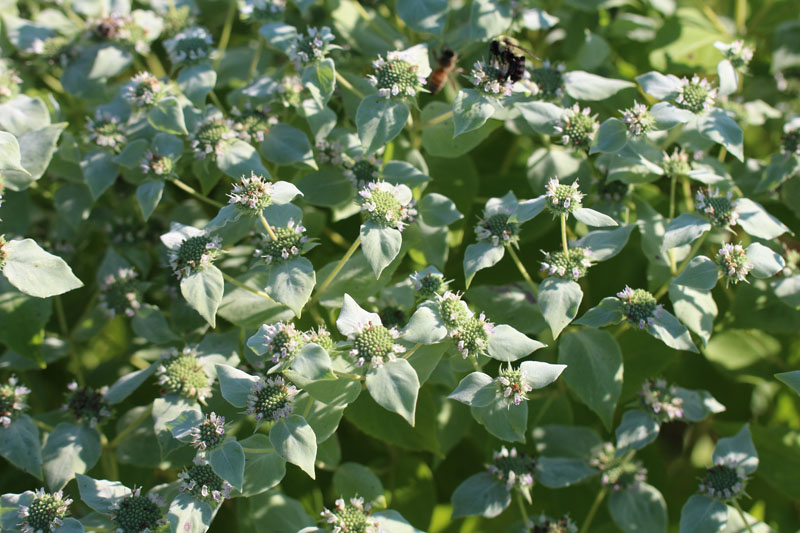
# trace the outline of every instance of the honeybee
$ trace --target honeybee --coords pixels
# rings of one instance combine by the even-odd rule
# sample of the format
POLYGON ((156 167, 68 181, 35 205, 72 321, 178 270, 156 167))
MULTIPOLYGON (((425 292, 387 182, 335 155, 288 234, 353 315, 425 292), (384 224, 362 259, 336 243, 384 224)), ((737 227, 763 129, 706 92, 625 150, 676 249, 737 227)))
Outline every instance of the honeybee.
POLYGON ((436 94, 442 89, 448 80, 451 73, 456 70, 456 66, 458 58, 457 54, 453 50, 445 49, 437 60, 438 66, 429 76, 427 84, 427 88, 431 94, 436 94))

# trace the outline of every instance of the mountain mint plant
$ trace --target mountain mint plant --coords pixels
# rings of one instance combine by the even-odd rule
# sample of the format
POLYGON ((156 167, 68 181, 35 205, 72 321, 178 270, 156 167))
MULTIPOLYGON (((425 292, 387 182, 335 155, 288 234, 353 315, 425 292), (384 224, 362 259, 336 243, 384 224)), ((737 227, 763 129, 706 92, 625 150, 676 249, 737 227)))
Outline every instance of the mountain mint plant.
POLYGON ((203 533, 216 531, 317 533, 538 532, 766 533, 800 530, 795 465, 800 464, 800 343, 800 70, 795 2, 609 2, 423 1, 189 0, 37 2, 0 2, 0 342, 0 531, 37 532, 203 533))

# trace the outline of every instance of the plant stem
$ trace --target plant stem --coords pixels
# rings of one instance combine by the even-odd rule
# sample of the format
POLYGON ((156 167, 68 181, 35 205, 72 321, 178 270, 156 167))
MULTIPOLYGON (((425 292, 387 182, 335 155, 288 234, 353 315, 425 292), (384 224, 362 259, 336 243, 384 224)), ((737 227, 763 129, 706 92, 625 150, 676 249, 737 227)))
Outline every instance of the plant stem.
POLYGON ((54 427, 41 421, 31 417, 31 418, 36 426, 43 430, 48 432, 52 432, 54 429, 54 427))
POLYGON ((212 89, 209 93, 210 98, 214 104, 220 111, 224 113, 224 106, 219 98, 213 90, 212 89))
POLYGON ((419 127, 420 131, 427 127, 432 126, 449 119, 453 116, 453 112, 454 111, 450 110, 426 122, 422 123, 419 127))
POLYGON ((345 78, 337 71, 335 74, 336 79, 339 83, 361 99, 365 99, 365 95, 357 89, 345 78))
POLYGON ((318 288, 312 300, 313 303, 318 300, 321 295, 330 284, 346 263, 359 247, 361 242, 359 235, 344 255, 337 264, 333 270, 318 288))
POLYGON ((364 381, 365 378, 356 374, 349 373, 337 371, 338 370, 333 370, 334 374, 337 376, 360 381, 364 381))
POLYGON ((529 519, 527 511, 525 507, 525 503, 520 493, 518 491, 515 495, 520 512, 523 523, 527 528, 528 526, 529 519))
POLYGON ((737 31, 740 35, 744 35, 746 31, 747 2, 747 0, 737 0, 736 4, 735 13, 736 25, 737 31))
POLYGON ((243 283, 237 280, 225 272, 220 270, 224 279, 234 285, 271 301, 274 301, 268 294, 264 292, 246 285, 243 283))
POLYGON ((254 454, 261 453, 271 453, 275 451, 273 448, 266 448, 262 449, 258 448, 243 448, 244 453, 250 453, 254 454))
POLYGON ((263 216, 263 211, 259 211, 259 217, 262 224, 267 231, 270 237, 273 241, 277 241, 278 238, 274 231, 268 223, 264 215, 263 216))
MULTIPOLYGON (((701 247, 709 233, 710 232, 705 232, 701 237, 696 240, 688 255, 677 269, 675 273, 676 276, 682 272, 701 247)), ((654 295, 657 300, 667 292, 672 279, 668 279, 665 283, 654 295)))
POLYGON ((506 248, 509 252, 519 271, 523 277, 526 282, 532 290, 534 296, 538 295, 538 289, 515 251, 511 245, 507 245, 506 248))
POLYGON ((224 26, 222 31, 217 49, 218 56, 214 62, 214 68, 217 69, 225 54, 226 49, 229 42, 236 12, 237 2, 234 0, 228 0, 229 6, 224 26))
POLYGON ((561 233, 563 252, 566 260, 568 258, 568 249, 567 232, 566 219, 567 215, 562 213, 560 217, 561 221, 561 233))
POLYGON ((186 192, 197 199, 215 207, 220 208, 224 207, 224 204, 220 203, 205 196, 190 186, 179 179, 174 177, 169 178, 171 182, 179 188, 186 192))
POLYGON ((734 507, 736 508, 746 528, 749 533, 753 533, 753 530, 751 526, 748 522, 746 516, 743 511, 738 501, 739 500, 734 499, 733 502, 734 507))
POLYGON ((423 345, 421 344, 416 344, 415 346, 410 349, 407 353, 402 356, 403 359, 408 359, 423 345))
POLYGON ((603 487, 598 493, 586 517, 580 530, 580 533, 586 533, 589 531, 589 527, 600 505, 604 499, 607 491, 606 487, 603 487))
MULTIPOLYGON (((677 174, 672 174, 670 177, 670 198, 669 211, 668 215, 670 220, 675 219, 676 201, 676 196, 677 174)), ((675 275, 677 266, 676 265, 676 261, 673 249, 670 249, 668 253, 670 264, 670 269, 671 275, 675 275)))
POLYGON ((248 76, 248 83, 252 81, 255 75, 261 55, 264 41, 263 37, 259 32, 258 42, 257 47, 254 53, 253 58, 250 65, 248 76))
POLYGON ((114 450, 120 443, 125 438, 140 425, 144 422, 151 416, 153 407, 152 404, 146 408, 144 412, 131 423, 129 424, 121 431, 117 435, 107 446, 109 449, 114 450))

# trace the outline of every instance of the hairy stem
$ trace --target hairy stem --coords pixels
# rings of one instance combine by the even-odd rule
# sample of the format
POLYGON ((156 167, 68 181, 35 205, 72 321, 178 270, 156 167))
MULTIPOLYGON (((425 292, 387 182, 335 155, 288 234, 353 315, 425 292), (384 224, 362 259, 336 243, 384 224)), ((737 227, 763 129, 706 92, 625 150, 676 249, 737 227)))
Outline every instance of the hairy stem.
POLYGON ((267 221, 264 215, 263 216, 263 211, 259 211, 259 218, 262 224, 265 228, 270 237, 273 241, 277 241, 278 239, 276 234, 267 221))
MULTIPOLYGON (((686 267, 691 260, 699 250, 702 245, 705 241, 709 233, 710 232, 705 232, 701 237, 696 240, 688 255, 676 270, 675 276, 678 276, 686 267)), ((666 293, 672 280, 670 277, 654 295, 657 300, 666 293)))
POLYGON ((311 302, 317 301, 344 266, 346 263, 359 247, 361 242, 359 235, 344 255, 337 264, 333 270, 318 288, 311 302))
POLYGON ((741 518, 748 532, 749 533, 753 533, 753 530, 746 517, 746 516, 739 503, 738 500, 734 499, 733 504, 741 518))
POLYGON ((225 272, 220 270, 224 279, 234 285, 245 290, 269 300, 274 302, 273 298, 271 298, 268 294, 264 292, 246 285, 243 283, 237 280, 225 272))
POLYGON ((522 520, 524 525, 527 527, 528 523, 529 523, 529 519, 527 511, 525 507, 525 503, 521 494, 517 492, 514 497, 516 499, 522 520))
POLYGON ((534 296, 538 295, 538 288, 534 283, 531 277, 515 251, 511 245, 506 245, 506 248, 524 279, 531 289, 534 296))
POLYGON ((115 449, 128 435, 143 423, 151 416, 153 407, 152 404, 146 408, 144 412, 131 423, 129 424, 121 431, 117 435, 107 446, 111 450, 115 449))
POLYGON ((606 487, 603 487, 598 493, 586 517, 580 530, 580 533, 587 533, 590 531, 589 526, 590 526, 595 515, 606 495, 607 491, 606 487))
POLYGON ((195 189, 179 179, 175 177, 170 178, 170 180, 176 186, 195 198, 217 208, 221 208, 225 205, 203 195, 195 189))
POLYGON ((335 74, 336 79, 340 84, 346 88, 360 99, 364 99, 366 96, 357 89, 345 78, 337 71, 335 74))
POLYGON ((217 69, 225 54, 226 49, 229 42, 235 17, 237 6, 237 1, 229 0, 229 8, 226 17, 225 24, 222 31, 217 49, 218 56, 214 62, 214 68, 217 69))
POLYGON ((422 123, 419 127, 420 130, 424 129, 427 127, 435 125, 449 119, 453 116, 453 112, 454 111, 450 110, 429 120, 429 121, 422 123))
POLYGON ((563 252, 565 256, 565 259, 568 259, 568 249, 567 230, 566 221, 567 215, 563 213, 560 217, 561 221, 561 233, 563 252))

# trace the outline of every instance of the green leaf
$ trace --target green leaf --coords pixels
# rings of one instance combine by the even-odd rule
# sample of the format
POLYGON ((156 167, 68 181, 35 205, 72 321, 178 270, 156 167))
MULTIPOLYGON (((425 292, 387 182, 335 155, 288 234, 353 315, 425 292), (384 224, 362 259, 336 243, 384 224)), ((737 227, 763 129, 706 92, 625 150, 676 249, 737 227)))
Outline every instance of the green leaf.
POLYGON ((216 369, 222 396, 233 406, 239 408, 243 408, 247 406, 248 402, 248 396, 252 388, 252 385, 258 381, 258 378, 228 365, 216 364, 216 369))
POLYGON ((13 290, 10 284, 0 276, 0 320, 4 327, 0 328, 0 340, 10 348, 33 361, 38 367, 43 363, 40 345, 43 339, 43 329, 51 316, 52 308, 52 301, 35 298, 13 290))
POLYGON ((358 107, 355 120, 359 137, 366 153, 371 153, 392 140, 402 131, 410 115, 407 105, 401 101, 381 97, 376 94, 365 96, 358 107))
POLYGON ((245 454, 242 445, 235 440, 228 440, 219 447, 209 452, 207 456, 209 464, 215 473, 234 487, 241 491, 243 488, 245 469, 245 454))
POLYGON ((677 396, 683 400, 682 404, 683 418, 688 421, 693 422, 698 422, 703 420, 711 414, 723 412, 727 409, 720 403, 709 393, 703 390, 698 391, 685 389, 681 387, 677 387, 678 392, 677 396))
POLYGON ((141 370, 134 371, 124 375, 111 385, 105 395, 105 401, 110 405, 118 404, 129 396, 155 372, 160 362, 156 362, 141 370))
POLYGON ((736 201, 736 211, 739 215, 738 223, 744 231, 751 235, 768 241, 776 238, 786 232, 790 232, 789 228, 777 219, 771 215, 759 204, 747 198, 741 198, 736 201))
POLYGON ((360 464, 352 462, 347 462, 340 465, 333 476, 333 484, 335 493, 348 500, 352 497, 358 496, 363 497, 366 502, 378 507, 386 507, 386 500, 384 494, 384 489, 380 480, 370 469, 360 464))
POLYGON ((539 286, 538 303, 543 315, 549 326, 555 339, 576 316, 583 297, 583 293, 579 284, 573 281, 550 277, 542 282, 539 286))
POLYGON ((382 172, 384 180, 393 184, 403 184, 411 188, 415 188, 428 182, 431 180, 430 176, 420 170, 409 162, 393 160, 384 164, 382 172))
POLYGON ((425 127, 422 132, 422 145, 426 152, 432 156, 448 158, 457 158, 469 152, 481 143, 496 129, 503 123, 497 120, 489 121, 479 128, 462 134, 457 137, 453 137, 454 125, 454 118, 448 115, 452 112, 451 106, 443 102, 434 101, 424 107, 420 116, 420 120, 423 124, 429 121, 433 123, 425 127))
POLYGON ((546 205, 546 196, 543 195, 536 198, 527 200, 520 201, 517 205, 514 211, 508 218, 508 222, 517 222, 521 224, 534 218, 543 211, 546 205))
POLYGON ((780 381, 787 385, 799 395, 800 395, 800 370, 796 370, 798 371, 794 371, 779 373, 775 374, 775 377, 780 381))
POLYGON ((179 135, 188 135, 182 106, 179 100, 174 97, 167 97, 158 101, 147 113, 147 119, 151 126, 157 130, 168 133, 179 135))
POLYGON ((113 162, 118 165, 127 169, 132 169, 138 166, 144 157, 149 147, 149 143, 147 139, 137 139, 127 143, 119 154, 113 158, 113 162))
POLYGON ((681 511, 680 526, 679 533, 719 533, 726 525, 728 518, 728 510, 725 504, 711 499, 703 495, 695 494, 690 497, 684 505, 681 511))
POLYGON ((5 247, 8 257, 7 262, 2 272, 12 285, 27 294, 40 298, 45 298, 61 294, 82 287, 84 283, 77 278, 64 260, 41 249, 36 242, 30 239, 8 241, 5 247))
MULTIPOLYGON (((178 75, 177 80, 178 86, 181 91, 196 107, 202 109, 204 106, 207 95, 213 90, 217 80, 217 74, 210 63, 203 62, 195 65, 191 65, 181 69, 178 75)), ((173 130, 171 133, 180 133, 173 130)))
POLYGON ((619 225, 614 219, 598 211, 587 208, 579 208, 573 211, 573 216, 581 222, 589 226, 596 227, 610 227, 619 225))
POLYGON ((662 341, 668 346, 677 350, 683 350, 698 353, 698 349, 693 342, 690 334, 686 327, 678 321, 676 317, 667 311, 662 309, 652 323, 646 326, 647 331, 654 337, 662 341))
POLYGON ((669 288, 669 295, 676 317, 707 344, 711 336, 715 319, 719 310, 710 292, 679 285, 672 283, 669 288))
POLYGON ((710 340, 704 352, 705 357, 729 370, 738 370, 749 366, 763 360, 778 356, 782 350, 780 342, 775 338, 760 330, 728 329, 717 334, 710 340))
POLYGON ((46 103, 39 97, 30 97, 26 95, 20 94, 13 99, 0 104, 0 130, 4 130, 13 135, 19 140, 29 131, 36 130, 46 127, 50 124, 50 113, 46 103))
POLYGON ((719 268, 712 260, 704 256, 697 256, 691 259, 683 271, 673 282, 674 284, 700 290, 709 291, 715 286, 719 275, 719 268))
POLYGON ((689 213, 685 213, 670 221, 666 228, 662 248, 664 251, 674 248, 689 244, 693 242, 703 234, 711 229, 711 225, 703 219, 689 213))
POLYGON ((139 336, 155 344, 166 344, 174 341, 179 338, 170 328, 165 317, 157 307, 150 304, 143 304, 137 312, 131 323, 133 331, 139 336))
POLYGON ((791 277, 780 278, 772 282, 772 286, 776 296, 778 296, 788 307, 796 308, 800 307, 800 275, 789 276, 791 277))
POLYGON ((19 171, 26 176, 30 176, 30 172, 22 167, 20 148, 17 138, 10 133, 4 131, 0 131, 0 171, 4 176, 11 171, 19 171))
POLYGON ((145 221, 148 220, 158 205, 162 197, 165 185, 164 181, 148 181, 138 186, 136 193, 138 203, 145 221))
POLYGON ((615 431, 617 442, 616 446, 618 451, 630 449, 637 450, 646 446, 655 440, 658 436, 660 427, 658 423, 655 419, 639 409, 633 409, 625 412, 619 425, 615 431))
POLYGON ((292 415, 277 421, 270 431, 269 439, 278 454, 287 461, 298 466, 313 479, 315 479, 314 465, 317 452, 317 443, 314 431, 304 418, 298 415, 292 415))
POLYGON ((512 22, 512 13, 509 5, 493 0, 475 0, 472 4, 470 13, 469 36, 474 41, 483 41, 501 34, 507 30, 512 22))
POLYGON ((326 350, 317 344, 312 342, 304 345, 300 352, 294 356, 291 367, 292 375, 289 376, 299 387, 305 387, 307 382, 331 379, 336 379, 335 375, 333 371, 331 358, 326 350))
POLYGON ((617 342, 611 334, 603 330, 585 329, 567 334, 560 340, 558 362, 568 366, 563 375, 569 387, 581 400, 600 417, 606 428, 610 430, 614 411, 622 389, 623 367, 622 353, 617 342))
POLYGON ((326 58, 304 68, 302 72, 302 79, 304 86, 308 88, 312 96, 313 100, 319 107, 324 109, 336 86, 336 70, 334 61, 330 58, 326 58))
POLYGON ((472 372, 463 378, 455 389, 448 397, 469 406, 483 407, 487 406, 494 401, 498 393, 498 388, 493 378, 481 372, 472 372))
POLYGON ((727 96, 734 93, 738 90, 738 76, 736 70, 728 59, 718 62, 717 69, 719 84, 718 94, 721 96, 727 96))
POLYGON ((495 326, 494 331, 489 337, 487 345, 487 351, 489 356, 497 360, 507 362, 515 361, 528 355, 533 352, 546 346, 541 342, 531 339, 514 328, 508 325, 502 324, 495 326))
POLYGON ((186 492, 177 495, 170 504, 167 516, 170 525, 171 531, 189 533, 204 533, 208 528, 213 518, 213 513, 211 507, 205 502, 196 500, 190 493, 186 492))
POLYGON ((383 227, 379 226, 370 220, 361 225, 360 236, 361 234, 361 247, 365 256, 371 267, 376 278, 379 278, 384 269, 395 259, 400 251, 402 244, 402 233, 395 228, 383 227))
POLYGON ((291 260, 272 266, 269 271, 269 277, 265 289, 272 298, 290 308, 299 317, 303 308, 310 297, 316 283, 316 278, 314 268, 311 262, 306 257, 297 257, 291 260))
POLYGON ((267 435, 257 433, 239 442, 245 450, 245 471, 242 496, 249 497, 266 491, 278 485, 285 475, 286 471, 286 462, 272 447, 267 435))
POLYGON ((510 493, 502 483, 486 472, 471 475, 454 490, 452 497, 452 504, 453 508, 451 520, 467 516, 483 516, 487 518, 493 518, 499 515, 510 505, 511 499, 510 493))
POLYGON ((598 473, 596 470, 588 466, 584 460, 567 457, 554 457, 540 456, 536 458, 535 477, 537 481, 546 487, 554 489, 568 487, 578 483, 598 473))
POLYGON ((590 154, 601 152, 604 153, 615 153, 622 149, 627 143, 627 127, 621 120, 614 118, 609 118, 602 123, 595 134, 594 140, 590 149, 590 154))
POLYGON ((192 308, 196 310, 212 327, 216 327, 216 313, 223 296, 224 280, 221 271, 212 265, 202 270, 182 279, 180 283, 181 293, 192 308))
POLYGON ((381 366, 372 366, 366 375, 366 386, 373 399, 380 405, 386 409, 402 416, 411 426, 415 426, 415 416, 416 406, 420 385, 418 376, 407 360, 399 358, 393 361, 387 361, 381 366))
POLYGON ((114 510, 114 506, 120 501, 131 494, 131 490, 119 481, 98 480, 81 474, 77 474, 76 478, 80 494, 80 499, 92 509, 102 514, 111 514, 114 510))
POLYGON ((505 249, 503 245, 494 245, 490 242, 481 242, 468 245, 465 252, 463 262, 466 287, 468 288, 476 273, 480 270, 492 267, 496 264, 503 258, 505 249))
POLYGON ((627 81, 602 77, 582 71, 570 71, 563 75, 566 93, 576 100, 585 101, 595 101, 604 100, 614 95, 623 89, 635 87, 635 84, 627 81))
POLYGON ((419 204, 419 208, 420 214, 424 222, 429 226, 440 227, 448 226, 454 222, 463 218, 463 216, 458 210, 454 202, 449 198, 441 194, 435 193, 430 193, 423 196, 419 204))
POLYGON ((96 150, 88 153, 80 163, 81 170, 94 200, 97 200, 116 180, 118 173, 118 167, 113 161, 114 157, 113 154, 105 151, 96 150))
POLYGON ((457 95, 453 105, 453 111, 454 137, 479 128, 494 114, 495 110, 494 99, 475 89, 461 89, 457 95))
POLYGON ((6 427, 0 427, 0 454, 11 464, 29 473, 37 478, 42 480, 42 458, 39 431, 33 420, 28 415, 22 414, 15 419, 6 427))
POLYGON ((307 173, 296 182, 297 187, 302 191, 305 201, 312 205, 324 207, 330 207, 339 205, 350 200, 353 196, 353 184, 338 170, 323 168, 323 169, 307 173))
POLYGON ((689 110, 679 108, 667 102, 657 102, 650 110, 651 115, 655 121, 657 128, 663 130, 670 129, 675 126, 689 122, 695 115, 689 110))
POLYGON ((387 533, 424 533, 423 531, 414 527, 397 511, 391 509, 387 509, 373 514, 379 529, 387 533))
POLYGON ((746 474, 751 474, 758 468, 759 462, 758 454, 752 440, 749 424, 745 424, 739 432, 732 437, 721 438, 717 443, 714 450, 713 457, 714 465, 720 461, 730 462, 744 469, 746 474))
POLYGON ((99 433, 94 429, 79 425, 62 422, 55 427, 48 437, 42 452, 43 470, 47 483, 51 490, 61 490, 77 474, 85 473, 93 467, 100 457, 102 450, 99 433))
POLYGON ((153 428, 161 453, 161 459, 165 458, 182 446, 181 442, 177 441, 172 434, 172 422, 181 417, 186 417, 186 411, 195 411, 194 419, 202 419, 203 417, 198 403, 193 399, 186 398, 175 393, 168 393, 168 395, 154 399, 152 411, 153 428))
POLYGON ((525 433, 527 428, 528 414, 528 402, 523 402, 519 405, 509 405, 505 398, 496 396, 490 404, 485 406, 471 406, 470 410, 474 418, 492 435, 502 440, 510 442, 525 442, 525 433))
POLYGON ((740 127, 726 111, 717 108, 698 119, 698 129, 703 136, 723 146, 740 161, 744 161, 743 148, 743 133, 740 127))
POLYGON ((396 3, 397 14, 408 27, 418 32, 426 32, 441 35, 444 30, 447 19, 448 3, 446 0, 407 0, 396 3))
POLYGON ((600 436, 593 430, 583 426, 551 425, 537 426, 532 432, 536 445, 537 452, 543 455, 568 457, 588 460, 592 454, 592 449, 603 442, 600 436))
POLYGON ((746 250, 747 259, 754 265, 750 273, 757 279, 765 279, 773 276, 784 269, 786 264, 784 260, 780 255, 769 248, 759 243, 755 242, 749 245, 746 250))
POLYGON ((304 163, 313 168, 317 168, 311 146, 305 133, 301 130, 287 124, 280 123, 271 127, 269 132, 260 146, 259 150, 267 160, 280 165, 289 165, 295 163, 304 163))
POLYGON ((547 102, 535 102, 524 102, 515 104, 515 108, 519 110, 522 116, 530 127, 538 133, 549 136, 556 135, 558 132, 556 125, 561 119, 565 109, 557 105, 547 102))
POLYGON ((252 172, 259 175, 269 177, 270 175, 266 168, 262 164, 260 155, 253 146, 242 140, 238 139, 234 139, 227 146, 222 154, 217 157, 217 165, 221 171, 235 180, 239 179, 243 176, 250 176, 252 172))
POLYGON ((636 81, 641 85, 644 92, 651 95, 660 100, 671 100, 676 97, 681 87, 680 79, 671 74, 665 75, 655 71, 652 71, 636 77, 636 81))
POLYGON ((576 242, 576 246, 587 248, 592 252, 592 259, 598 261, 605 261, 615 256, 620 253, 627 243, 634 225, 625 225, 612 230, 598 230, 588 233, 576 242))
POLYGON ((603 327, 621 322, 624 318, 622 310, 622 305, 618 298, 614 297, 606 297, 596 306, 590 309, 580 318, 575 320, 575 324, 598 328, 603 327))
POLYGON ((666 533, 668 523, 667 508, 663 497, 657 489, 646 483, 633 486, 629 490, 613 491, 608 499, 609 511, 613 520, 624 533, 666 533))
POLYGON ((543 388, 556 381, 566 367, 566 365, 560 364, 553 364, 537 361, 526 361, 520 364, 520 369, 526 374, 525 381, 534 389, 538 389, 543 388))
POLYGON ((435 344, 440 342, 447 337, 447 329, 444 325, 438 311, 436 304, 432 302, 425 302, 419 306, 410 319, 402 334, 402 338, 410 342, 417 344, 435 344))

